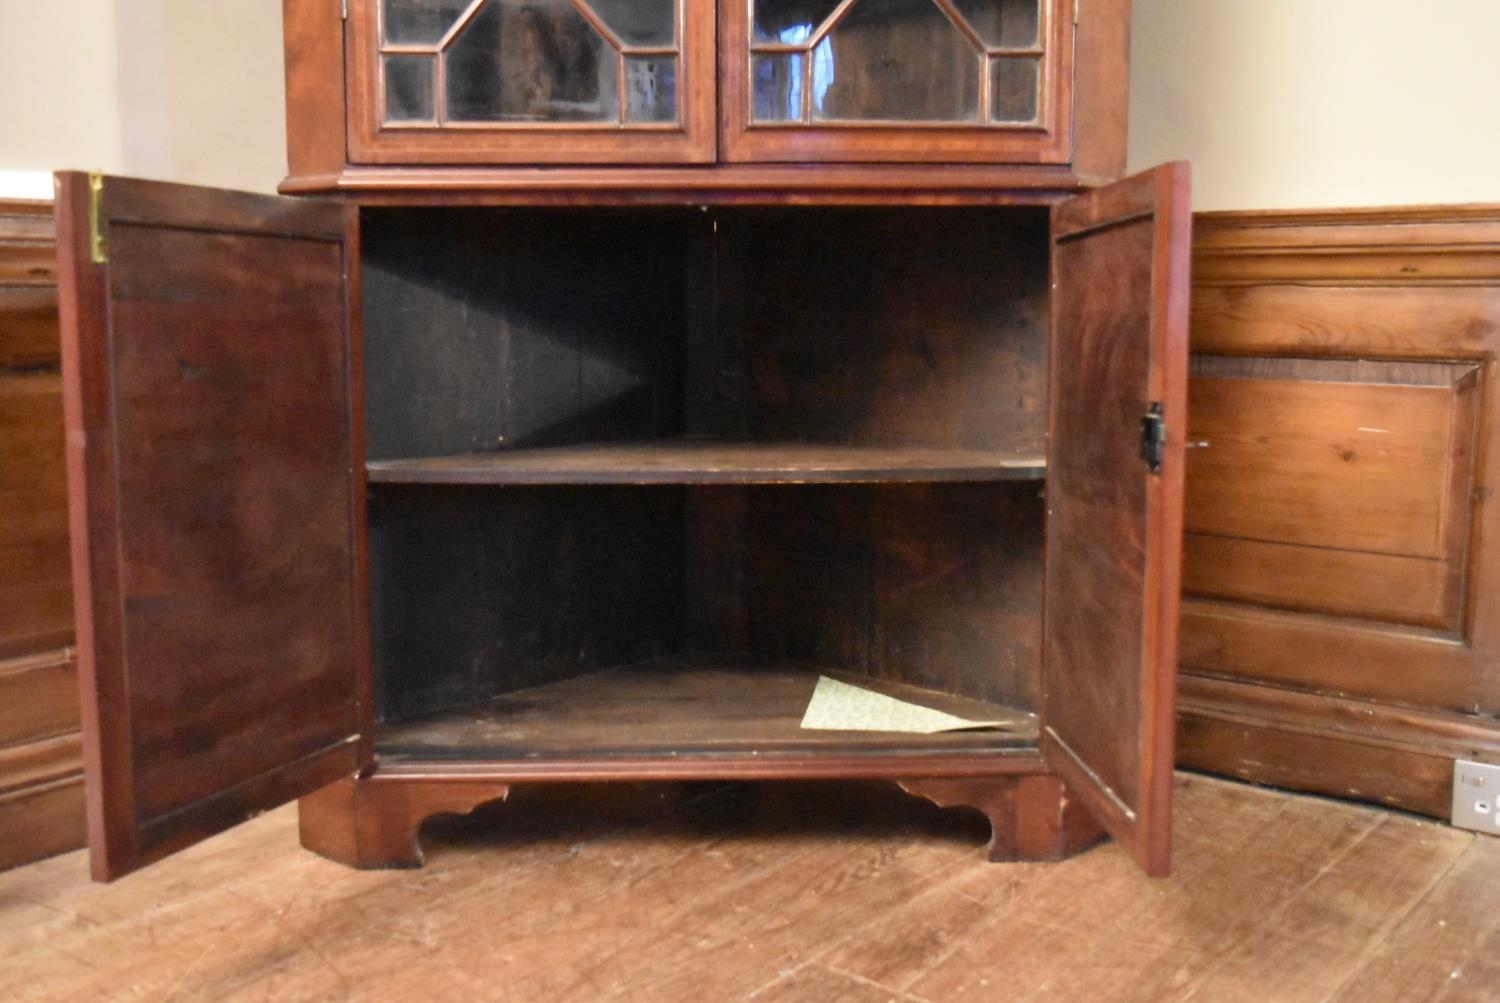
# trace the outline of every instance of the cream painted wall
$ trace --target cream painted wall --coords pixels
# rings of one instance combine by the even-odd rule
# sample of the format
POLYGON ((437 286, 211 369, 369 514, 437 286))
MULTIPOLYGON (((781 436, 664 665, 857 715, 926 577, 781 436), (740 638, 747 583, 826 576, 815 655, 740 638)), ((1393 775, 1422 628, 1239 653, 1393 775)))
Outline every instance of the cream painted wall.
MULTIPOLYGON (((1500 200, 1500 0, 1425 0, 1416 16, 1411 0, 1135 0, 1130 161, 1133 169, 1183 157, 1195 164, 1195 204, 1200 208, 1270 208, 1500 200)), ((280 3, 266 0, 0 0, 0 90, 6 105, 0 124, 0 171, 92 167, 176 180, 271 191, 285 165, 280 3)))
POLYGON ((141 176, 267 191, 273 190, 285 173, 281 4, 267 0, 0 0, 0 167, 0 172, 95 168, 141 176))
POLYGON ((128 171, 137 175, 251 190, 273 191, 286 172, 283 48, 280 3, 275 0, 115 0, 116 12, 122 159, 128 171))
POLYGON ((0 120, 0 170, 49 170, 61 166, 99 167, 116 171, 122 169, 121 126, 114 79, 115 47, 114 17, 116 0, 69 0, 65 2, 35 2, 31 0, 0 0, 0 89, 4 110, 0 120))
POLYGON ((1134 0, 1130 163, 1133 170, 1174 158, 1193 161, 1196 209, 1281 208, 1500 201, 1500 0, 1197 0, 1134 0))

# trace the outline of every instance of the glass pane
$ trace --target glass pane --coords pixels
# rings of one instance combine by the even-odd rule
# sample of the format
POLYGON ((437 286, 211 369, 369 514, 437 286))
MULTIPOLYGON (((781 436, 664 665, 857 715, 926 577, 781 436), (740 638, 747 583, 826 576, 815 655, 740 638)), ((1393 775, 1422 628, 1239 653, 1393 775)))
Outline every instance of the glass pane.
POLYGON ((436 117, 434 105, 435 90, 434 77, 434 57, 421 55, 393 55, 384 57, 385 89, 385 119, 390 122, 413 121, 434 121, 436 117))
POLYGON ((1026 49, 1040 47, 1040 12, 1041 0, 954 0, 954 4, 986 46, 998 48, 1026 49))
POLYGON ((627 122, 671 122, 676 120, 676 60, 670 57, 626 58, 627 122))
POLYGON ((756 122, 802 121, 803 68, 803 55, 793 53, 754 57, 752 62, 753 92, 752 117, 756 122))
POLYGON ((455 39, 446 54, 447 119, 453 121, 619 121, 617 74, 619 56, 567 0, 491 0, 455 39))
POLYGON ((807 42, 838 5, 838 0, 753 0, 753 42, 763 42, 795 44, 807 42))
POLYGON ((813 56, 812 110, 815 120, 976 121, 978 116, 980 53, 931 0, 858 0, 817 47, 813 56))
POLYGON ((628 46, 669 47, 675 45, 676 0, 586 0, 595 15, 628 46))
POLYGON ((1034 58, 994 58, 991 70, 991 121, 1003 123, 1030 123, 1037 119, 1039 111, 1039 61, 1034 58))
POLYGON ((441 39, 470 5, 470 0, 382 0, 382 17, 384 28, 384 40, 386 44, 434 45, 441 39))

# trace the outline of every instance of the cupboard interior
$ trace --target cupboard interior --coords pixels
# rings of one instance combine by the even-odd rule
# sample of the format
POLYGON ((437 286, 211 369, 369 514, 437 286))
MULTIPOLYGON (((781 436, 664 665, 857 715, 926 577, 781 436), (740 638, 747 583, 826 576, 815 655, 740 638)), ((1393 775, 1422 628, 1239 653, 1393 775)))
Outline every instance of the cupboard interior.
POLYGON ((1008 750, 1035 747, 1035 727, 929 736, 801 730, 798 723, 820 673, 971 717, 1036 710, 1039 686, 1048 268, 1048 212, 1039 208, 476 210, 366 209, 362 222, 365 396, 377 743, 384 756, 513 758, 845 751, 1008 750))

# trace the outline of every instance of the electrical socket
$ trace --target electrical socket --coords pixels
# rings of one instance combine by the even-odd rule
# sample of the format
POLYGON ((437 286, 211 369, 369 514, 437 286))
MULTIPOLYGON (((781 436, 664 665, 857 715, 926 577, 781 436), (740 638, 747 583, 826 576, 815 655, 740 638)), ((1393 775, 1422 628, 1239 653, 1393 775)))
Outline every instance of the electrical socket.
POLYGON ((1500 835, 1500 766, 1469 761, 1459 760, 1455 762, 1452 794, 1451 823, 1454 827, 1500 835))

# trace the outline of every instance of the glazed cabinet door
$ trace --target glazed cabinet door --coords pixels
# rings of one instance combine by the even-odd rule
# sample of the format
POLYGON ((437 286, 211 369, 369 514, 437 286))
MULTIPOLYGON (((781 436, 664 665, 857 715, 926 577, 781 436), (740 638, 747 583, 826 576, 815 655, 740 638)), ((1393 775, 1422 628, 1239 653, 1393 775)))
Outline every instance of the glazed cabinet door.
POLYGON ((58 253, 70 514, 90 845, 94 877, 110 880, 368 765, 371 756, 363 465, 359 401, 357 216, 352 208, 148 182, 62 173, 58 178, 58 253))
POLYGON ((988 162, 1018 164, 1067 163, 1071 130, 1075 0, 721 0, 724 159, 736 161, 988 162))
POLYGON ((1053 770, 1149 874, 1164 875, 1169 865, 1177 638, 1183 515, 1191 213, 1188 165, 1172 164, 1070 200, 1053 210, 1053 325, 1049 355, 1049 424, 1041 750, 1053 770))
POLYGON ((346 43, 350 159, 352 163, 628 164, 712 162, 715 155, 715 0, 348 0, 346 43))

